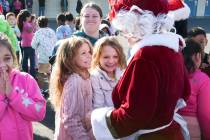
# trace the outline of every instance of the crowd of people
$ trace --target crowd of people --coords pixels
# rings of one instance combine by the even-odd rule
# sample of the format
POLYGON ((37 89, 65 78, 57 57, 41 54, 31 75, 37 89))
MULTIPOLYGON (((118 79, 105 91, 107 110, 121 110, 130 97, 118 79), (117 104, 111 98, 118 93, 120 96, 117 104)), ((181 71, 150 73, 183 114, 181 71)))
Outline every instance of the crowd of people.
MULTIPOLYGON (((17 16, 17 15, 21 10, 27 8, 32 14, 33 4, 34 3, 33 0, 0 0, 0 6, 1 6, 3 10, 3 14, 6 15, 6 13, 10 12, 14 12, 16 16, 17 16)), ((45 0, 38 0, 39 10, 39 16, 44 16, 45 14, 45 0)))
MULTIPOLYGON (((116 139, 129 140, 210 140, 210 53, 205 53, 208 41, 205 30, 201 27, 194 27, 188 31, 186 26, 190 11, 188 6, 181 0, 141 0, 137 1, 127 0, 116 0, 112 5, 108 18, 103 19, 103 14, 100 6, 92 2, 86 3, 79 11, 81 17, 75 17, 69 12, 59 13, 56 18, 57 26, 55 31, 48 26, 48 20, 41 7, 40 16, 36 17, 28 5, 25 10, 21 0, 14 1, 2 0, 0 10, 0 136, 0 140, 33 140, 32 121, 40 121, 45 117, 46 107, 46 100, 49 99, 55 111, 55 129, 54 140, 112 140, 116 139), (119 36, 128 42, 130 48, 127 56, 120 40, 119 36), (7 6, 14 11, 5 8, 5 2, 7 6), (49 86, 44 82, 49 80, 49 86)), ((64 1, 63 5, 69 5, 64 1)))
MULTIPOLYGON (((14 12, 16 16, 20 11, 21 10, 26 8, 28 9, 30 13, 32 13, 34 4, 34 1, 32 0, 0 0, 0 7, 2 7, 4 15, 6 15, 6 13, 10 12, 14 12)), ((44 16, 45 14, 46 0, 38 0, 38 9, 39 7, 38 15, 40 16, 44 16)), ((60 0, 60 4, 61 12, 67 12, 68 10, 68 0, 60 0)), ((83 5, 81 1, 82 0, 77 0, 76 10, 78 14, 79 14, 83 5)))

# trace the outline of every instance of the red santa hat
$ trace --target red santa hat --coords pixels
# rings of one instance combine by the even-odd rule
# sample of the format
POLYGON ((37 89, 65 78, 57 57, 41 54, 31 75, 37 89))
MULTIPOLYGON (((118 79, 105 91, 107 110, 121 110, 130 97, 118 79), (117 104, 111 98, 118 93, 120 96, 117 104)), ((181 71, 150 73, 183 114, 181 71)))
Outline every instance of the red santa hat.
POLYGON ((109 2, 111 6, 111 10, 109 14, 109 18, 112 19, 116 16, 117 12, 121 10, 128 10, 128 12, 133 5, 134 5, 138 7, 143 10, 147 10, 153 12, 153 14, 157 16, 159 14, 164 14, 168 13, 168 1, 166 0, 115 0, 115 2, 112 1, 114 0, 109 0, 109 2))
POLYGON ((183 0, 168 0, 168 7, 169 13, 168 13, 171 17, 172 15, 175 21, 183 20, 188 18, 190 14, 190 9, 186 3, 185 4, 183 0))
POLYGON ((112 20, 112 24, 115 28, 115 29, 125 32, 127 37, 128 36, 138 38, 140 39, 147 35, 167 32, 171 30, 173 28, 174 23, 174 19, 172 17, 168 16, 168 10, 169 12, 168 5, 169 7, 168 0, 115 0, 113 3, 113 0, 109 0, 110 3, 112 8, 109 14, 109 18, 112 20))
POLYGON ((111 6, 111 10, 109 14, 109 18, 112 19, 116 16, 117 12, 121 10, 130 10, 130 8, 134 5, 138 6, 140 9, 145 10, 151 11, 156 16, 160 14, 166 14, 168 13, 173 16, 174 20, 178 21, 179 20, 188 18, 190 13, 190 8, 182 1, 184 0, 109 0, 109 2, 111 6))

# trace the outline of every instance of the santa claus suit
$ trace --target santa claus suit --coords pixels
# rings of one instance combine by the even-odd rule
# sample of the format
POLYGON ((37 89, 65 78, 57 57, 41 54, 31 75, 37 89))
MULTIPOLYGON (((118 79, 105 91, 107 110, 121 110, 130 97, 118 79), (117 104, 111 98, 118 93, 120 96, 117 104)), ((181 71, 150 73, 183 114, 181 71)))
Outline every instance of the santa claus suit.
MULTIPOLYGON (((137 138, 140 140, 151 140, 155 139, 166 140, 182 140, 183 136, 179 125, 173 119, 175 107, 179 98, 186 99, 190 93, 190 88, 182 56, 179 52, 175 52, 179 48, 174 44, 178 44, 179 40, 174 34, 166 34, 164 35, 153 35, 136 44, 131 51, 134 55, 121 79, 119 81, 113 92, 113 98, 114 108, 109 116, 106 116, 107 128, 114 138, 120 138, 128 136, 139 130, 152 129, 160 127, 169 124, 171 125, 166 128, 155 132, 142 135, 137 138), (157 44, 157 39, 159 40, 157 44)), ((101 114, 96 111, 92 115, 98 116, 101 114)), ((102 136, 103 130, 100 132, 95 132, 102 136)))
MULTIPOLYGON (((110 140, 114 139, 129 140, 183 140, 189 139, 189 137, 184 137, 181 126, 187 125, 176 119, 180 117, 176 112, 179 107, 179 101, 187 100, 190 93, 190 87, 184 63, 182 55, 179 51, 180 47, 184 44, 182 37, 174 33, 166 32, 160 32, 158 33, 145 35, 132 47, 130 60, 127 68, 123 75, 114 89, 112 95, 114 106, 114 108, 103 108, 94 110, 91 116, 91 121, 93 129, 93 132, 97 140, 110 140)), ((142 11, 135 8, 134 10, 138 12, 143 13, 142 11)), ((186 126, 184 131, 187 133, 186 126)))

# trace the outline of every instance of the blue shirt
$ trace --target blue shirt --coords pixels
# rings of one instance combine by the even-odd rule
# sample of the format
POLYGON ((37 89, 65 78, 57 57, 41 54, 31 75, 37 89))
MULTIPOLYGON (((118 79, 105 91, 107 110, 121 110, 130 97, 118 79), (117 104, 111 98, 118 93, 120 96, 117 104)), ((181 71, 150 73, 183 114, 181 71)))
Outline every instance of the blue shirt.
POLYGON ((73 33, 69 26, 67 25, 60 25, 56 30, 56 34, 57 40, 65 39, 66 38, 70 37, 73 33))

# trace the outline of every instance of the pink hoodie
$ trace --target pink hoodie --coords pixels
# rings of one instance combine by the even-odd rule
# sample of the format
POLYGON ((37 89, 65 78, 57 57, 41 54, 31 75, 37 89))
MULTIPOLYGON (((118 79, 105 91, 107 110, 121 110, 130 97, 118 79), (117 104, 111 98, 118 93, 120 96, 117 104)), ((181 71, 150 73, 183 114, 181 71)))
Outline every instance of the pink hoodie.
POLYGON ((13 87, 13 91, 7 99, 3 94, 0 93, 0 140, 33 140, 33 136, 32 121, 40 121, 44 118, 46 109, 46 103, 45 99, 41 96, 40 90, 35 80, 28 74, 14 70, 13 70, 10 75, 11 81, 13 87))
POLYGON ((191 94, 187 102, 187 107, 181 110, 182 115, 188 116, 192 116, 197 117, 201 130, 205 140, 210 140, 210 128, 209 130, 210 122, 210 84, 210 80, 208 76, 204 73, 199 70, 196 70, 191 76, 190 74, 191 93, 191 94))

